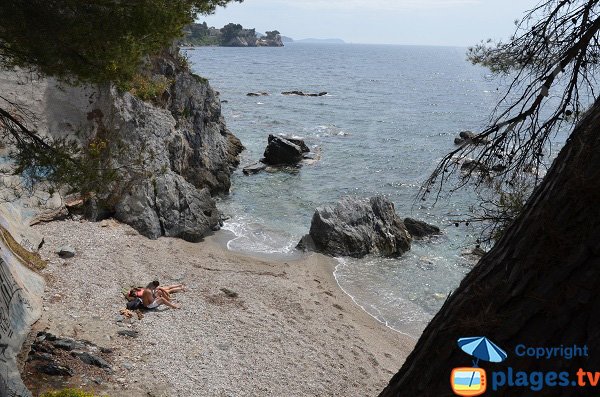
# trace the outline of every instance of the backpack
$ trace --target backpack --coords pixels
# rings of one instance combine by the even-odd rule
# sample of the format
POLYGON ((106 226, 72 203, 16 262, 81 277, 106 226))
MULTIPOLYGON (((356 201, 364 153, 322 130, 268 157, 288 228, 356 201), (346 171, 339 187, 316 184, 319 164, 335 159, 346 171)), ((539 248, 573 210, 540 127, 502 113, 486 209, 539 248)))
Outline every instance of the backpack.
POLYGON ((134 299, 128 302, 127 301, 126 307, 127 309, 132 311, 137 310, 143 308, 143 302, 141 298, 138 297, 134 299))

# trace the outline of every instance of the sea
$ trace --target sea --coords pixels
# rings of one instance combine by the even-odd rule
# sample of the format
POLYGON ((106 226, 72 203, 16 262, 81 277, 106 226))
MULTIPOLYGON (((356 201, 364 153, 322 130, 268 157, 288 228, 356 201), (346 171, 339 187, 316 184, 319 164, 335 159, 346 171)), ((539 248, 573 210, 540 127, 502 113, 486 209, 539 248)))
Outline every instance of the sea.
POLYGON ((389 259, 371 256, 360 259, 338 258, 335 276, 341 288, 372 316, 397 331, 417 337, 476 261, 464 253, 472 250, 481 231, 476 225, 455 224, 455 220, 465 218, 477 204, 477 197, 468 187, 451 195, 422 201, 418 197, 419 189, 441 158, 455 147, 453 140, 463 130, 478 131, 484 126, 504 90, 503 82, 492 77, 487 69, 472 65, 466 60, 466 48, 454 47, 290 43, 281 48, 244 48, 202 47, 185 49, 194 72, 208 79, 222 100, 222 109, 228 128, 239 137, 246 148, 242 155, 241 166, 233 175, 231 193, 217 204, 228 218, 223 228, 232 234, 227 245, 230 250, 271 256, 281 261, 298 256, 295 246, 308 229, 316 207, 334 203, 343 196, 369 197, 382 194, 390 199, 401 217, 413 217, 438 226, 444 231, 440 237, 414 241, 411 250, 399 258, 389 259), (249 176, 242 175, 242 167, 259 161, 264 151, 269 133, 303 137, 308 146, 320 155, 320 160, 295 172, 266 172, 249 176), (324 97, 285 96, 280 93, 294 90, 310 93, 328 92, 324 97), (267 92, 268 96, 250 97, 250 92, 267 92))

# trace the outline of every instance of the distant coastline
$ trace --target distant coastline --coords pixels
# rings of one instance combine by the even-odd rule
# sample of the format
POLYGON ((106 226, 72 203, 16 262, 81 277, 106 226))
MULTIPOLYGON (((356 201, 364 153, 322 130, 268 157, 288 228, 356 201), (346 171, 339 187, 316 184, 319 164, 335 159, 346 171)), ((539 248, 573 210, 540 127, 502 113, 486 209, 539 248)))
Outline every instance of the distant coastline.
POLYGON ((184 35, 178 44, 182 46, 213 46, 236 47, 283 47, 284 43, 280 32, 276 30, 268 31, 264 34, 256 32, 255 28, 247 29, 239 24, 230 23, 221 28, 209 27, 206 22, 190 24, 184 28, 184 35))
POLYGON ((282 47, 287 43, 341 44, 347 44, 344 40, 337 38, 308 38, 296 40, 287 36, 282 36, 280 32, 276 30, 270 31, 263 33, 257 32, 255 28, 250 29, 246 28, 239 24, 231 23, 227 24, 223 28, 209 27, 206 22, 201 23, 194 23, 185 27, 183 31, 184 35, 179 42, 180 46, 186 47, 209 46, 236 47, 282 47))

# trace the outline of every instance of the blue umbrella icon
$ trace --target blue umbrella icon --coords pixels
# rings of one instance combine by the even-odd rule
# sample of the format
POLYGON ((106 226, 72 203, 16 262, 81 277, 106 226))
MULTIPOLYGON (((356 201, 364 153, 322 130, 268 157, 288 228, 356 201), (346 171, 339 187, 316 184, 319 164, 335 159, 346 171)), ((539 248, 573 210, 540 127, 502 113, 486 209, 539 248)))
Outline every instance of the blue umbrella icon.
POLYGON ((503 362, 507 357, 507 353, 487 338, 485 337, 467 337, 458 339, 458 346, 465 352, 475 358, 473 363, 476 368, 480 360, 491 362, 503 362))

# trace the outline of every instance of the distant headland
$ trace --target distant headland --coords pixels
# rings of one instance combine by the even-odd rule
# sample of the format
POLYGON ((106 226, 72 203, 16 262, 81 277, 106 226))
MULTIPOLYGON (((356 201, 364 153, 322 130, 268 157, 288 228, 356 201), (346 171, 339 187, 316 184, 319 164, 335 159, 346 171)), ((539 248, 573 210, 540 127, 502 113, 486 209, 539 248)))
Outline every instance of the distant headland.
POLYGON ((275 30, 262 33, 256 31, 256 29, 248 29, 239 24, 230 23, 221 28, 209 27, 206 22, 190 24, 184 28, 184 37, 179 41, 179 45, 188 47, 195 46, 213 46, 236 47, 283 47, 285 43, 305 43, 328 44, 345 44, 344 40, 337 38, 309 38, 296 40, 286 36, 282 36, 279 31, 275 30))
POLYGON ((284 47, 282 37, 277 30, 269 31, 265 32, 265 34, 257 33, 255 29, 247 29, 239 24, 230 23, 219 29, 214 27, 209 27, 206 22, 190 24, 184 28, 184 37, 180 40, 179 44, 183 46, 215 46, 238 47, 284 47))

